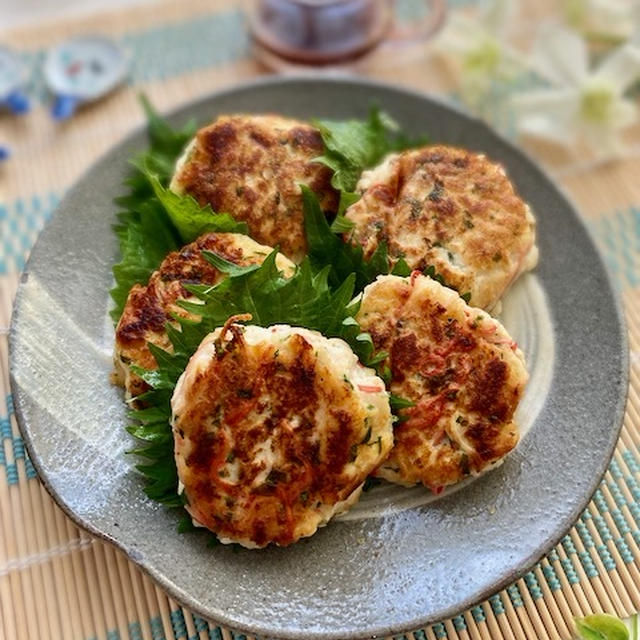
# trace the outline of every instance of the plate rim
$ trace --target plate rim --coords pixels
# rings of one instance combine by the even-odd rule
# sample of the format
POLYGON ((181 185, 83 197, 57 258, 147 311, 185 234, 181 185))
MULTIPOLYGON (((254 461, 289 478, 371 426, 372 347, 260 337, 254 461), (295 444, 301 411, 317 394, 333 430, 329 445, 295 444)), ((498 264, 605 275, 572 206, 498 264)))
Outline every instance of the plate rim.
MULTIPOLYGON (((336 74, 298 73, 284 76, 268 76, 226 86, 172 109, 163 116, 172 123, 209 102, 241 92, 273 86, 294 85, 301 82, 353 85, 362 88, 372 88, 433 103, 454 113, 487 132, 511 152, 522 157, 552 187, 571 209, 573 221, 581 227, 601 265, 610 294, 614 302, 613 309, 620 338, 620 393, 617 399, 615 413, 611 418, 612 427, 609 446, 603 457, 597 473, 592 479, 587 497, 577 501, 573 510, 562 519, 562 525, 547 541, 488 588, 480 590, 475 596, 464 599, 457 605, 411 622, 413 626, 401 630, 392 625, 365 632, 344 633, 324 630, 304 633, 309 640, 364 640, 371 637, 393 635, 424 628, 467 611, 512 584, 528 572, 562 540, 591 501, 611 461, 622 429, 629 389, 629 339, 623 308, 621 291, 616 284, 592 232, 566 189, 561 185, 526 151, 478 117, 468 113, 443 96, 367 78, 336 74)), ((21 274, 12 309, 9 337, 9 374, 10 389, 14 399, 14 413, 26 448, 40 481, 56 503, 73 522, 93 535, 114 545, 179 603, 195 613, 212 622, 246 634, 286 640, 299 640, 296 632, 273 636, 269 630, 260 626, 242 625, 224 615, 211 617, 211 612, 202 607, 168 578, 137 556, 137 552, 75 513, 57 492, 37 455, 28 429, 19 392, 20 387, 14 375, 18 326, 24 286, 29 276, 33 249, 42 241, 39 234, 21 274)), ((145 136, 147 128, 144 124, 135 128, 100 155, 73 183, 57 206, 47 226, 52 222, 88 175, 115 153, 141 135, 145 136)))

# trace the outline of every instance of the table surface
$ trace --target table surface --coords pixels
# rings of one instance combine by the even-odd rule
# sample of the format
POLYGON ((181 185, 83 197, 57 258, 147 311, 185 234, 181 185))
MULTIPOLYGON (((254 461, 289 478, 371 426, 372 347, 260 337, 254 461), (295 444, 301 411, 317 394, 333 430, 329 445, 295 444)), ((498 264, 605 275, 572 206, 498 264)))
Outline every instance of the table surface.
MULTIPOLYGON (((8 383, 7 336, 12 300, 28 251, 64 193, 94 160, 144 121, 136 97, 142 89, 162 113, 223 87, 265 73, 252 56, 238 1, 228 0, 116 0, 107 6, 93 1, 0 0, 0 41, 20 52, 27 70, 27 88, 34 107, 26 117, 0 115, 0 143, 10 146, 13 156, 0 166, 0 387, 0 622, 0 639, 30 638, 132 638, 232 638, 233 632, 205 622, 170 599, 119 552, 77 529, 60 511, 42 487, 25 452, 16 422, 8 383), (132 69, 126 85, 65 123, 55 123, 49 115, 50 97, 42 84, 41 65, 46 50, 68 36, 90 32, 107 34, 123 44, 132 55, 132 69)), ((573 631, 573 617, 603 610, 626 618, 640 609, 640 246, 640 159, 632 157, 603 164, 576 163, 571 155, 550 146, 527 147, 561 184, 593 233, 616 282, 624 303, 630 338, 631 362, 629 402, 619 443, 607 473, 584 514, 559 545, 516 583, 473 609, 429 628, 407 634, 408 638, 494 639, 569 639, 573 631)), ((360 72, 373 78, 456 98, 452 75, 428 42, 402 57, 375 56, 360 72)), ((516 20, 527 28, 548 16, 552 2, 529 2, 522 5, 516 20)), ((451 13, 472 10, 472 0, 450 1, 451 13)), ((402 0, 406 16, 416 11, 418 1, 402 0)), ((494 125, 505 127, 505 113, 493 113, 494 125)), ((640 128, 625 134, 636 144, 640 128)))
POLYGON ((47 22, 63 20, 81 15, 90 16, 107 8, 111 11, 130 8, 146 4, 151 5, 158 2, 158 0, 111 0, 107 3, 102 0, 0 0, 0 16, 2 16, 2 24, 0 24, 0 35, 16 28, 41 24, 47 22))

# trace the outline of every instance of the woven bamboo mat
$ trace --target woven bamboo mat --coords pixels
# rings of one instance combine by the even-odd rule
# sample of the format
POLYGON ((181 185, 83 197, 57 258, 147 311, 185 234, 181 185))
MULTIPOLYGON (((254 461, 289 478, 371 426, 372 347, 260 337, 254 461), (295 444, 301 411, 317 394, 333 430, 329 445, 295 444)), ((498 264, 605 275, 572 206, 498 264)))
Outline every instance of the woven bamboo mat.
MULTIPOLYGON (((30 71, 28 89, 36 107, 23 119, 0 115, 0 141, 12 147, 13 156, 0 171, 0 456, 0 639, 123 639, 242 638, 240 634, 218 627, 190 613, 169 598, 119 552, 76 528, 53 502, 39 482, 24 449, 12 407, 7 358, 7 337, 12 301, 22 266, 38 233, 69 186, 99 156, 143 121, 136 96, 142 88, 161 112, 262 72, 251 58, 238 1, 224 0, 184 0, 57 22, 0 33, 2 42, 19 50, 30 71), (45 49, 69 35, 98 31, 112 36, 129 48, 133 62, 129 84, 91 108, 83 109, 70 123, 54 124, 47 112, 48 99, 39 70, 45 49)), ((568 639, 572 636, 573 617, 603 610, 626 618, 640 609, 640 258, 640 161, 630 160, 566 175, 560 180, 589 224, 617 281, 625 305, 631 347, 631 387, 621 437, 609 468, 589 506, 561 543, 515 584, 455 618, 405 636, 417 640, 443 638, 470 640, 568 639)), ((427 48, 398 67, 381 58, 365 72, 374 77, 425 90, 446 92, 451 89, 446 71, 434 63, 427 48)), ((531 2, 525 8, 525 21, 544 16, 544 2, 531 2)), ((548 155, 548 166, 558 169, 558 159, 548 155)), ((413 2, 405 0, 403 9, 410 14, 413 2)), ((456 11, 465 2, 451 2, 456 11)))

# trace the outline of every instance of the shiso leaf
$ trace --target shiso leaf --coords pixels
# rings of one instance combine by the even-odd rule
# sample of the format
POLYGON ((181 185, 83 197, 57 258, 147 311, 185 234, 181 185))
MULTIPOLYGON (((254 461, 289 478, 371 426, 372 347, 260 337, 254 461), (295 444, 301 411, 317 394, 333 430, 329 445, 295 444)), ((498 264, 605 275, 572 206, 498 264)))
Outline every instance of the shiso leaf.
POLYGON ((372 108, 366 121, 353 119, 345 121, 323 120, 315 120, 314 123, 320 131, 325 147, 325 153, 316 159, 333 170, 332 185, 336 188, 349 192, 353 192, 362 171, 375 165, 393 148, 393 134, 398 131, 398 126, 392 119, 377 108, 372 108))
POLYGON ((343 225, 349 225, 351 229, 355 224, 352 222, 347 220, 343 217, 345 212, 349 207, 360 199, 360 194, 353 192, 345 191, 341 191, 337 215, 338 217, 343 219, 343 225))
POLYGON ((341 215, 337 215, 330 227, 330 230, 334 233, 338 234, 343 233, 347 233, 353 229, 355 225, 355 223, 341 215))
POLYGON ((147 126, 150 143, 150 148, 147 154, 152 170, 159 174, 161 180, 166 183, 173 173, 176 160, 188 141, 195 135, 197 125, 194 119, 187 122, 182 128, 176 129, 171 126, 168 121, 161 117, 155 110, 145 95, 141 95, 140 100, 147 119, 147 126))
POLYGON ((129 292, 133 285, 147 282, 151 274, 159 265, 168 253, 193 240, 204 231, 232 231, 246 233, 246 225, 235 222, 229 214, 215 214, 209 207, 202 209, 190 196, 179 196, 167 190, 163 185, 170 179, 177 157, 195 132, 195 125, 192 121, 179 129, 174 129, 156 113, 146 98, 142 95, 141 99, 147 118, 150 147, 134 163, 134 167, 125 184, 128 189, 127 195, 116 199, 116 204, 121 207, 114 230, 119 240, 121 260, 113 268, 115 285, 110 292, 114 305, 110 313, 113 322, 117 323, 122 313, 129 292))
POLYGON ((391 271, 391 275, 396 275, 402 277, 408 277, 411 273, 411 269, 404 259, 405 258, 400 258, 396 263, 391 271))
MULTIPOLYGON (((353 119, 344 121, 318 119, 313 121, 320 131, 325 147, 324 154, 316 159, 333 170, 332 184, 335 188, 347 193, 342 197, 353 197, 356 184, 364 170, 372 167, 379 163, 388 153, 426 144, 427 140, 424 136, 413 140, 400 132, 398 124, 387 114, 376 107, 372 107, 366 120, 353 119)), ((340 214, 344 211, 341 201, 340 214)))
POLYGON ((114 324, 118 321, 122 313, 130 290, 134 284, 146 283, 149 277, 169 252, 175 250, 179 245, 177 234, 163 208, 158 202, 148 201, 144 199, 119 214, 115 230, 119 239, 121 259, 113 268, 115 285, 110 292, 114 305, 110 313, 114 324))
POLYGON ((605 613, 587 615, 582 618, 576 618, 574 619, 578 633, 585 640, 629 640, 629 631, 625 624, 618 617, 605 613))
POLYGON ((362 248, 344 242, 340 236, 333 232, 322 210, 315 194, 306 185, 301 185, 305 224, 305 230, 308 247, 308 257, 313 268, 319 270, 330 266, 329 281, 332 287, 339 286, 349 274, 355 274, 355 291, 359 292, 379 275, 389 273, 389 266, 386 245, 382 242, 368 261, 364 259, 362 248))
MULTIPOLYGON (((387 152, 414 145, 397 132, 397 125, 382 112, 373 108, 367 121, 318 121, 325 145, 325 153, 319 160, 334 170, 333 184, 341 193, 338 215, 331 228, 314 194, 303 186, 305 222, 310 254, 290 278, 285 278, 275 264, 276 250, 260 266, 240 267, 211 252, 203 252, 204 257, 228 277, 216 285, 191 285, 187 288, 199 301, 182 301, 180 305, 193 314, 193 318, 174 317, 165 327, 173 350, 168 351, 149 345, 159 366, 157 370, 134 369, 151 387, 137 399, 136 407, 128 413, 134 422, 127 430, 140 444, 131 451, 143 460, 136 468, 146 477, 146 493, 152 499, 171 507, 184 507, 185 497, 177 494, 178 480, 173 451, 170 401, 176 382, 203 338, 234 314, 252 313, 251 323, 266 326, 278 323, 307 327, 346 340, 364 365, 378 367, 379 373, 389 379, 386 352, 376 352, 370 335, 362 333, 355 317, 360 304, 356 295, 378 275, 390 272, 387 250, 383 243, 369 261, 364 261, 362 249, 345 243, 337 234, 348 233, 353 226, 342 214, 360 196, 353 191, 363 169, 374 166, 387 152)), ((132 284, 145 283, 167 254, 206 231, 246 231, 227 214, 215 214, 209 207, 201 208, 193 198, 178 196, 166 188, 179 154, 196 131, 193 122, 175 130, 158 114, 143 96, 141 100, 147 116, 150 147, 136 162, 126 182, 127 194, 116 201, 121 208, 114 231, 119 239, 122 259, 114 268, 115 286, 111 293, 115 304, 111 317, 117 323, 132 284)), ((392 272, 408 276, 409 267, 401 259, 392 272)), ((184 514, 180 530, 191 530, 190 518, 184 514)), ((410 406, 400 399, 392 401, 399 407, 410 406)))
POLYGON ((359 305, 353 302, 355 275, 351 274, 334 290, 328 284, 328 267, 315 274, 308 260, 303 261, 291 278, 285 277, 275 264, 276 253, 275 249, 260 266, 248 268, 238 268, 211 252, 204 252, 205 258, 214 264, 227 269, 228 277, 214 286, 190 285, 186 287, 200 302, 181 301, 180 305, 200 318, 200 322, 187 322, 177 317, 178 328, 167 323, 167 330, 174 352, 165 351, 153 345, 149 345, 158 364, 158 370, 133 369, 152 389, 138 398, 144 408, 130 412, 137 423, 128 430, 142 444, 131 452, 148 460, 136 468, 147 477, 146 493, 150 498, 171 506, 181 505, 177 490, 177 473, 173 456, 173 442, 170 423, 171 413, 170 400, 175 385, 190 357, 205 336, 225 322, 230 315, 248 313, 252 315, 251 323, 263 326, 284 323, 316 330, 328 337, 339 337, 345 340, 366 366, 382 358, 375 352, 370 336, 362 333, 354 317, 359 305))
MULTIPOLYGON (((391 269, 385 242, 380 243, 369 259, 365 259, 362 247, 353 245, 344 241, 339 234, 348 227, 349 221, 338 216, 331 226, 321 208, 317 197, 306 185, 300 185, 302 191, 306 238, 308 246, 308 257, 312 266, 316 270, 331 268, 328 277, 330 286, 337 287, 351 274, 355 274, 355 292, 360 293, 366 285, 374 281, 377 276, 391 274, 403 277, 409 276, 412 270, 403 258, 399 258, 391 269)), ((432 266, 428 266, 422 273, 436 280, 441 284, 455 290, 432 266)), ((460 296, 469 303, 470 293, 460 296)))
POLYGON ((183 243, 191 242, 204 233, 211 231, 221 232, 248 233, 247 223, 235 221, 229 213, 214 213, 210 205, 201 207, 191 195, 179 195, 162 186, 159 175, 152 170, 147 162, 143 162, 138 167, 151 186, 155 196, 161 204, 169 218, 177 230, 183 243))

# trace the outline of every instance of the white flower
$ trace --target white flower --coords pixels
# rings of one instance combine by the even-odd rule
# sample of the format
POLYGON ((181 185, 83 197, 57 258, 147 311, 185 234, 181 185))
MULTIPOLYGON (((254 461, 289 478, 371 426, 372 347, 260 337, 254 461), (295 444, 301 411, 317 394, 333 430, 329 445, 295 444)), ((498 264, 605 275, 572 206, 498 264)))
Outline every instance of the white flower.
POLYGON ((638 19, 640 15, 640 3, 636 0, 562 0, 562 8, 568 24, 589 40, 609 44, 618 44, 631 38, 638 26, 638 19))
POLYGON ((484 6, 479 13, 472 15, 464 15, 458 12, 452 13, 445 27, 436 42, 436 50, 454 64, 458 76, 461 96, 464 102, 473 109, 478 109, 496 84, 505 83, 512 79, 523 67, 523 57, 507 43, 506 30, 516 6, 515 0, 493 0, 484 6))
POLYGON ((586 143, 598 157, 620 156, 624 149, 620 136, 620 131, 638 120, 638 109, 635 103, 623 94, 640 75, 640 46, 631 43, 621 46, 608 55, 595 69, 590 71, 586 42, 576 33, 560 27, 551 27, 542 34, 534 47, 531 65, 551 86, 517 94, 511 99, 519 133, 538 137, 569 146, 581 142, 586 143))

